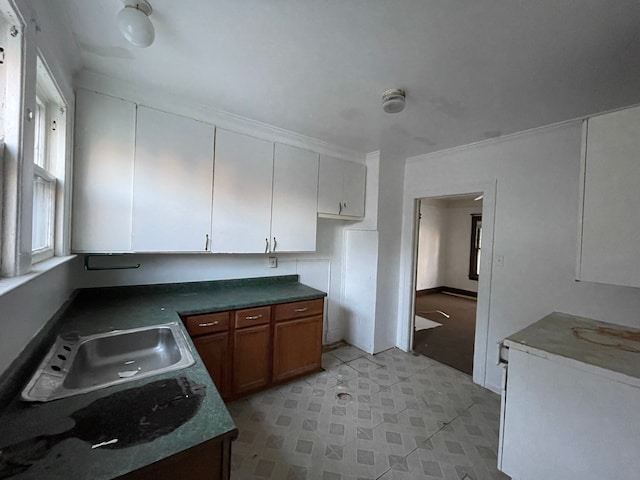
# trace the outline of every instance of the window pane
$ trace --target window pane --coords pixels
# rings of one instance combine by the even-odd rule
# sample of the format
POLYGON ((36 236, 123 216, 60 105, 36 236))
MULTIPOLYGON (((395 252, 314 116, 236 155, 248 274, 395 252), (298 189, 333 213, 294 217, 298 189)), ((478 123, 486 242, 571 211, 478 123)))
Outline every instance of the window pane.
POLYGON ((34 163, 43 168, 47 168, 46 161, 46 113, 45 106, 37 96, 36 99, 35 126, 34 151, 34 163))
POLYGON ((53 226, 55 182, 47 180, 37 175, 34 175, 33 194, 33 210, 32 233, 32 250, 35 251, 52 248, 53 232, 53 226))

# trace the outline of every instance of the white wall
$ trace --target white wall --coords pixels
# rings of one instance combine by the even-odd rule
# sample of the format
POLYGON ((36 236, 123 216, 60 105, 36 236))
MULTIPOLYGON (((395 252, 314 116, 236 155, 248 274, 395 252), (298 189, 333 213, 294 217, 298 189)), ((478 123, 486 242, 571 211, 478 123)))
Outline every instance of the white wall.
POLYGON ((29 342, 42 328, 69 297, 75 288, 74 272, 78 269, 77 258, 49 270, 41 275, 28 274, 34 278, 14 289, 0 294, 0 327, 2 331, 0 338, 0 376, 7 369, 13 360, 15 360, 29 342))
MULTIPOLYGON (((412 223, 406 199, 424 197, 424 191, 444 185, 458 185, 476 182, 497 183, 495 210, 493 256, 489 299, 490 310, 487 337, 486 377, 479 382, 496 391, 500 386, 501 370, 497 366, 497 343, 503 338, 536 321, 553 310, 640 328, 640 289, 575 282, 581 137, 581 126, 578 121, 425 156, 412 158, 407 161, 405 176, 405 217, 403 238, 411 238, 412 223)), ((410 242, 403 241, 403 265, 411 256, 410 242)), ((409 323, 408 315, 400 308, 400 322, 409 323)))
POLYGON ((473 202, 474 206, 468 207, 468 201, 422 199, 420 203, 421 220, 419 226, 417 267, 416 290, 420 290, 444 286, 477 292, 478 288, 478 282, 468 278, 471 230, 471 214, 482 214, 482 202, 473 202))
POLYGON ((420 203, 420 219, 418 237, 418 248, 416 280, 416 291, 445 286, 446 252, 446 230, 448 217, 447 210, 444 206, 431 204, 423 199, 420 203))

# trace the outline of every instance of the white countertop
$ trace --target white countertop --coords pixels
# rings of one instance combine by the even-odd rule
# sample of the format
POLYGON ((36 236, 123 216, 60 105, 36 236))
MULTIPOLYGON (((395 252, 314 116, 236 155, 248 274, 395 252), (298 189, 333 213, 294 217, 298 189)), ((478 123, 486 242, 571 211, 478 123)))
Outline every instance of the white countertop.
POLYGON ((503 342, 505 346, 562 363, 640 388, 640 329, 618 325, 562 313, 554 312, 522 330, 506 338, 503 342))

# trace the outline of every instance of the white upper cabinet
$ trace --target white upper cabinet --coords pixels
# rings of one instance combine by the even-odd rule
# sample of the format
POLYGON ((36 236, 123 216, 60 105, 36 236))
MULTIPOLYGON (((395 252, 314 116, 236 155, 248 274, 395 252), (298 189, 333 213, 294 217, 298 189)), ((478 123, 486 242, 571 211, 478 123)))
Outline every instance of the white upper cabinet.
POLYGON ((577 275, 579 280, 627 286, 640 287, 640 200, 640 106, 590 118, 586 124, 583 154, 581 205, 581 225, 577 275))
POLYGON ((343 201, 341 215, 357 217, 364 217, 365 211, 365 191, 366 169, 364 165, 353 162, 344 162, 343 167, 343 201))
POLYGON ((273 171, 273 192, 271 222, 271 242, 270 246, 272 252, 282 252, 315 251, 316 246, 318 174, 318 154, 305 150, 276 143, 274 152, 273 171))
POLYGON ((216 133, 212 231, 212 251, 222 253, 259 253, 315 251, 316 245, 318 169, 318 155, 305 150, 262 140, 245 135, 218 129, 216 133))
POLYGON ((321 156, 319 170, 318 205, 318 214, 331 218, 340 218, 349 219, 360 218, 364 216, 365 195, 366 166, 353 162, 345 161, 327 156, 321 156))
POLYGON ((219 253, 253 253, 268 252, 270 244, 270 232, 273 164, 273 144, 274 143, 217 128, 216 135, 214 180, 213 185, 213 198, 211 251, 219 253))
POLYGON ((76 98, 74 176, 72 231, 72 250, 76 252, 126 252, 131 251, 132 200, 136 107, 134 103, 89 91, 78 89, 76 98))
POLYGON ((133 230, 132 249, 137 252, 195 252, 208 250, 211 227, 211 208, 213 176, 214 130, 213 125, 145 107, 138 106, 135 153, 135 170, 133 192, 133 230))

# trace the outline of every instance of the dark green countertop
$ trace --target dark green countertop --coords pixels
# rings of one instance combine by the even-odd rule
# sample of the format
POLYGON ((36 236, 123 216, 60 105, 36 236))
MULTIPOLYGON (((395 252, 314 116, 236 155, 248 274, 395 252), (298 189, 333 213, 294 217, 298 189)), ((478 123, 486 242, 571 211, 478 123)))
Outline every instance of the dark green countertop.
MULTIPOLYGON (((45 403, 26 403, 17 398, 11 401, 0 417, 0 453, 0 478, 31 479, 110 479, 130 472, 209 440, 227 435, 237 436, 236 427, 189 338, 189 344, 196 360, 194 365, 185 369, 113 386, 100 390, 45 403), (73 428, 76 424, 74 413, 105 401, 105 397, 121 391, 121 396, 141 392, 154 381, 182 377, 206 391, 199 409, 193 417, 171 432, 127 448, 113 449, 106 447, 92 448, 92 444, 77 437, 63 438, 49 443, 47 438, 73 428), (6 451, 15 452, 17 443, 24 446, 25 469, 6 466, 6 451)), ((235 280, 89 289, 80 289, 58 321, 57 333, 76 332, 81 335, 166 323, 176 321, 181 324, 180 315, 230 310, 255 306, 320 298, 327 296, 324 292, 299 284, 297 274, 288 276, 235 280)), ((110 421, 117 430, 123 428, 118 419, 127 415, 115 415, 110 421)), ((23 378, 23 385, 30 379, 23 378)), ((21 455, 12 455, 14 460, 21 455)), ((130 425, 132 430, 138 425, 130 425)))

